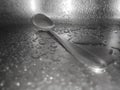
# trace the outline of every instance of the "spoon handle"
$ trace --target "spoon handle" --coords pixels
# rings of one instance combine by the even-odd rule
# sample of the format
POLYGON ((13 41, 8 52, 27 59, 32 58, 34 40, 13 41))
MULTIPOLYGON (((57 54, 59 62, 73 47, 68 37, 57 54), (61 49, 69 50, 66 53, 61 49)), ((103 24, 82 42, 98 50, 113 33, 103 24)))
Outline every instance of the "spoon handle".
POLYGON ((56 39, 69 53, 76 59, 81 63, 88 67, 95 66, 101 67, 105 67, 106 65, 107 64, 103 61, 105 60, 100 60, 102 59, 89 52, 85 50, 84 49, 77 46, 66 40, 65 38, 61 37, 55 33, 55 32, 50 30, 49 33, 53 35, 56 39), (100 62, 102 61, 102 63, 100 62))

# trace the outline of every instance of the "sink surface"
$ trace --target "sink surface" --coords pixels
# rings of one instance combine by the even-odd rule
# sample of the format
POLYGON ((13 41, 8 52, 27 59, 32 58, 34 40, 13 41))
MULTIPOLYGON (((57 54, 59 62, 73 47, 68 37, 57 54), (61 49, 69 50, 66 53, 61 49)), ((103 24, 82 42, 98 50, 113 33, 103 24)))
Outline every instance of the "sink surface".
MULTIPOLYGON (((120 12, 119 8, 120 0, 28 0, 7 0, 9 1, 4 0, 0 0, 0 90, 120 90, 120 30, 119 24, 120 20, 120 12), (83 48, 90 52, 96 56, 108 62, 108 64, 105 70, 94 66, 92 67, 87 67, 82 63, 78 61, 61 46, 49 33, 43 32, 39 29, 34 27, 31 23, 31 18, 37 14, 44 14, 50 18, 55 24, 54 32, 64 38, 69 42, 81 48, 83 48), (109 61, 110 56, 113 58, 114 62, 109 61)), ((83 60, 80 58, 81 62, 83 60)))
MULTIPOLYGON (((119 67, 120 69, 119 58, 120 60, 119 53, 120 53, 118 49, 113 49, 113 53, 112 51, 108 52, 109 53, 116 56, 118 60, 117 59, 115 63, 110 64, 105 71, 101 71, 100 69, 95 67, 93 68, 86 68, 83 64, 79 62, 66 51, 59 43, 55 41, 56 40, 47 33, 43 32, 42 32, 38 30, 31 25, 30 26, 24 25, 26 26, 10 27, 12 26, 1 28, 0 31, 0 89, 3 90, 91 90, 108 90, 106 89, 113 90, 119 90, 120 83, 120 79, 119 78, 120 74, 119 67)), ((55 31, 57 33, 64 36, 67 35, 66 38, 68 40, 75 43, 77 38, 72 36, 77 36, 77 32, 82 31, 80 32, 85 32, 89 31, 88 36, 89 37, 84 37, 78 38, 82 40, 79 43, 80 46, 90 50, 92 48, 91 52, 95 52, 94 50, 105 50, 106 46, 105 46, 93 41, 90 45, 88 42, 92 41, 93 36, 94 32, 90 29, 80 28, 81 27, 75 29, 65 27, 59 28, 59 26, 56 26, 55 31)), ((104 29, 102 35, 106 35, 109 36, 108 32, 111 32, 104 29)), ((96 54, 100 55, 100 52, 96 53, 96 54)), ((82 34, 86 35, 86 33, 79 33, 82 34)), ((103 37, 107 40, 108 42, 107 37, 103 37)), ((96 39, 93 40, 98 40, 95 36, 96 39)), ((118 31, 119 33, 119 29, 117 29, 118 31)))

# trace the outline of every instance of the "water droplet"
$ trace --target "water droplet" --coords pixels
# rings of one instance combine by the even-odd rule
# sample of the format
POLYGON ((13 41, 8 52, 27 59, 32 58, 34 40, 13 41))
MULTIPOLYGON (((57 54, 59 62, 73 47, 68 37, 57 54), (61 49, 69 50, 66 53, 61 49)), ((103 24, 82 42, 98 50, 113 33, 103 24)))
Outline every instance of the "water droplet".
POLYGON ((37 49, 41 49, 42 47, 43 46, 38 44, 35 46, 37 49))
POLYGON ((57 44, 55 43, 54 43, 50 46, 53 48, 57 48, 57 44))
POLYGON ((28 82, 27 84, 28 86, 32 85, 32 82, 28 82))
POLYGON ((65 79, 63 78, 60 80, 63 82, 65 82, 65 79))
POLYGON ((118 65, 118 63, 116 62, 114 62, 114 65, 118 65))
POLYGON ((36 63, 34 63, 33 66, 36 66, 36 63))
POLYGON ((39 58, 40 61, 43 61, 43 58, 39 58))
POLYGON ((20 87, 18 86, 20 86, 20 82, 16 82, 16 86, 20 87))
POLYGON ((60 77, 60 74, 58 73, 55 75, 58 77, 60 77))
POLYGON ((64 33, 69 33, 69 31, 70 30, 66 29, 65 28, 64 33))
POLYGON ((107 44, 107 40, 105 40, 104 39, 103 44, 107 44))
MULTIPOLYGON (((61 86, 57 85, 50 85, 47 90, 63 90, 61 86)), ((73 90, 71 89, 69 89, 69 90, 73 90)), ((64 88, 64 90, 65 90, 65 89, 64 88)), ((68 90, 68 89, 67 89, 67 90, 68 90)))
POLYGON ((25 73, 27 71, 27 67, 25 65, 24 69, 25 73))
POLYGON ((18 68, 18 65, 15 65, 15 68, 18 68))
POLYGON ((36 34, 33 34, 32 41, 35 42, 38 38, 36 34))
POLYGON ((89 67, 90 71, 91 71, 97 74, 103 74, 103 73, 107 71, 105 70, 107 69, 96 66, 91 66, 93 67, 89 67))
POLYGON ((42 74, 45 74, 45 71, 42 71, 42 74))
POLYGON ((54 53, 56 49, 54 48, 50 48, 51 53, 54 53))
POLYGON ((44 81, 47 81, 47 77, 46 78, 45 76, 44 81))
POLYGON ((72 82, 67 83, 70 85, 72 85, 72 82))
POLYGON ((112 31, 115 33, 119 32, 116 30, 117 31, 112 31))
POLYGON ((76 85, 75 90, 82 90, 82 88, 77 86, 76 85))
POLYGON ((3 87, 5 82, 3 80, 0 84, 0 87, 3 87))
POLYGON ((40 54, 41 55, 39 50, 35 50, 33 51, 32 52, 31 57, 35 59, 36 59, 40 58, 40 54))
POLYGON ((45 41, 41 39, 39 39, 39 44, 44 45, 45 45, 45 41))
POLYGON ((55 79, 53 77, 49 77, 50 81, 51 80, 55 79))
POLYGON ((6 66, 6 70, 9 70, 10 69, 9 66, 6 66))
POLYGON ((66 82, 62 82, 61 85, 66 85, 66 82))

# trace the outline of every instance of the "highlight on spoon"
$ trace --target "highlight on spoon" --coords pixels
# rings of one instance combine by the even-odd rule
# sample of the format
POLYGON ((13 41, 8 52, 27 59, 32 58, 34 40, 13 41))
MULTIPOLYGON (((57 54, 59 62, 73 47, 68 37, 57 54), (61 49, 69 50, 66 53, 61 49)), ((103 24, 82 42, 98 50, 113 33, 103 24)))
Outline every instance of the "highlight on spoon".
POLYGON ((34 25, 38 28, 45 29, 50 29, 54 27, 55 26, 53 22, 50 18, 43 14, 37 14, 32 17, 32 21, 33 25, 34 25))

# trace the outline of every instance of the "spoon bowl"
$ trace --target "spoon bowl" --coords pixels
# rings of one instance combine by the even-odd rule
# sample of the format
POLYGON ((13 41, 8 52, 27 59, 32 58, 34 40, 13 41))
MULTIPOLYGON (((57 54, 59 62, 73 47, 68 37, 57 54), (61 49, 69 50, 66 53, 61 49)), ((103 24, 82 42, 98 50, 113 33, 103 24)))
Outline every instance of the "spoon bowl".
POLYGON ((50 17, 48 17, 43 14, 36 14, 36 15, 32 17, 32 21, 33 25, 37 27, 38 28, 45 30, 47 30, 53 28, 55 26, 52 20, 50 19, 48 18, 50 17))

